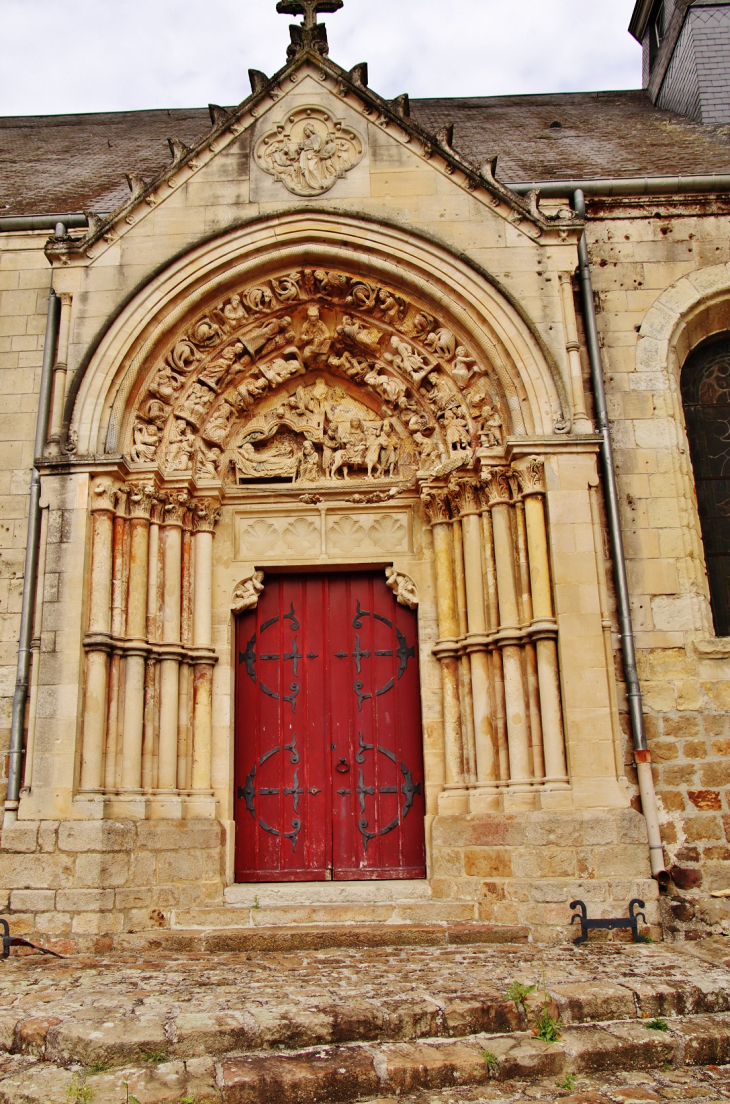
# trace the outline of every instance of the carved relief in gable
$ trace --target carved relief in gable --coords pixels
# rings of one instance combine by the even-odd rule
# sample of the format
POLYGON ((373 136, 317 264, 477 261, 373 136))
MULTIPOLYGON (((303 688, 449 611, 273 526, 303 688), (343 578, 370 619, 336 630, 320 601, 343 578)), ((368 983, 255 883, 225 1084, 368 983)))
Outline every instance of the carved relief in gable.
POLYGON ((238 290, 210 307, 177 336, 166 354, 150 370, 129 429, 128 455, 134 464, 153 465, 170 474, 188 473, 199 481, 235 485, 265 480, 310 486, 354 480, 412 482, 419 475, 445 474, 471 462, 476 448, 502 449, 504 441, 503 409, 490 365, 479 360, 455 332, 395 290, 344 273, 318 269, 299 269, 238 290))
POLYGON ((361 161, 364 151, 364 140, 355 129, 336 119, 324 108, 317 106, 303 106, 288 114, 285 119, 264 134, 256 146, 255 159, 260 168, 279 182, 292 194, 307 197, 322 195, 361 161))

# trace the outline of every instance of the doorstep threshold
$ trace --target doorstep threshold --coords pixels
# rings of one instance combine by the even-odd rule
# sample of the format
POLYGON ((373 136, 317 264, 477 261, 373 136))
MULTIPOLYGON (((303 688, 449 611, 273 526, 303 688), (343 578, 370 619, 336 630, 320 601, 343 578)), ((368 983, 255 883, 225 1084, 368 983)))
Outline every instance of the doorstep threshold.
POLYGON ((426 879, 413 880, 299 882, 285 883, 236 883, 225 888, 224 895, 225 904, 245 908, 258 907, 359 904, 379 904, 384 903, 403 904, 427 902, 432 898, 430 883, 426 879))

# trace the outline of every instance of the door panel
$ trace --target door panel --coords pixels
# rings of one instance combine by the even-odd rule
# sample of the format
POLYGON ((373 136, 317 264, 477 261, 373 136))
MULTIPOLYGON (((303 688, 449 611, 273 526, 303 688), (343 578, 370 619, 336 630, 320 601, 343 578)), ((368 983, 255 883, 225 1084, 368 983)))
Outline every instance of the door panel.
POLYGON ((236 877, 238 881, 279 881, 341 879, 419 878, 425 875, 423 779, 416 615, 397 605, 380 572, 325 575, 269 576, 257 610, 241 615, 237 627, 236 746, 236 877))

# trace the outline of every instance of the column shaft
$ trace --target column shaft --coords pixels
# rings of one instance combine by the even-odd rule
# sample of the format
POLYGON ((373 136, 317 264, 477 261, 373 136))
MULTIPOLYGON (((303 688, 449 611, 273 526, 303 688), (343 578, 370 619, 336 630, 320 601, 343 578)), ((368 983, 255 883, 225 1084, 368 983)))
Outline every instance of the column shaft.
MULTIPOLYGON (((179 660, 175 658, 165 658, 161 660, 158 780, 158 788, 175 790, 177 786, 177 760, 179 697, 179 660)), ((181 607, 182 532, 180 524, 166 524, 162 530, 163 581, 162 644, 180 644, 181 607)))
MULTIPOLYGON (((142 750, 144 723, 145 691, 145 651, 142 647, 138 653, 128 653, 126 661, 122 764, 121 785, 123 789, 140 789, 142 785, 142 750)), ((127 638, 142 646, 146 639, 147 617, 147 601, 149 566, 149 521, 143 517, 136 517, 131 520, 130 560, 127 611, 127 638)))
MULTIPOLYGON (((192 704, 193 726, 192 784, 193 790, 209 790, 211 785, 212 727, 212 690, 213 668, 211 663, 197 663, 193 669, 193 699, 192 704)), ((197 648, 211 649, 212 643, 212 583, 213 533, 206 528, 196 530, 193 539, 194 544, 193 557, 194 573, 193 596, 193 645, 197 648)))
MULTIPOLYGON (((106 649, 94 649, 93 643, 87 652, 82 755, 80 785, 83 790, 101 790, 107 709, 107 690, 108 658, 106 649)), ((89 633, 93 635, 109 636, 111 623, 113 508, 110 503, 92 511, 91 593, 90 598, 89 633)), ((91 492, 108 498, 109 488, 99 484, 91 492)))
MULTIPOLYGON (((462 654, 459 659, 460 700, 462 724, 462 739, 465 779, 469 782, 476 781, 476 760, 473 693, 470 657, 466 654, 462 654)), ((460 520, 453 520, 452 527, 454 562, 454 576, 458 622, 458 636, 462 641, 468 632, 463 533, 460 520)))
MULTIPOLYGON (((492 722, 493 709, 490 690, 489 656, 483 649, 470 651, 477 772, 477 781, 484 782, 497 780, 497 769, 492 722)), ((482 549, 480 516, 475 513, 468 513, 461 520, 464 539, 464 553, 468 633, 484 636, 486 632, 486 612, 484 579, 482 569, 482 549)))
MULTIPOLYGON (((546 781, 554 780, 564 782, 566 778, 566 766, 557 650, 554 636, 546 636, 536 642, 537 667, 540 695, 545 771, 546 781)), ((553 611, 545 518, 543 498, 536 493, 525 498, 525 513, 533 606, 533 616, 536 621, 553 619, 553 611)))
MULTIPOLYGON (((521 654, 520 646, 507 644, 502 647, 506 718, 510 765, 510 782, 520 784, 528 783, 531 775, 530 767, 529 744, 521 654)), ((513 538, 510 515, 511 507, 503 502, 493 506, 492 513, 495 557, 501 630, 519 628, 519 611, 514 566, 513 538)))
MULTIPOLYGON (((464 786, 463 754, 461 735, 461 716, 459 692, 458 663, 456 656, 440 657, 442 675, 446 781, 449 786, 464 786)), ((450 522, 435 522, 433 526, 433 535, 436 573, 439 634, 442 641, 455 642, 458 636, 458 621, 456 611, 453 566, 453 554, 450 522)))

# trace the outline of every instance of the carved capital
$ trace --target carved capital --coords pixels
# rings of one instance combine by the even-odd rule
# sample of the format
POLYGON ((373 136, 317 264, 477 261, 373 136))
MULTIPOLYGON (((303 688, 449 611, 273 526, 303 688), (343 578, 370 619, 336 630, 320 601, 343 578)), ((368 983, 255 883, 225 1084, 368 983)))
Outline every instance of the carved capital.
POLYGON ((394 567, 390 566, 385 568, 386 584, 393 592, 397 603, 411 609, 416 609, 419 601, 417 588, 415 582, 410 576, 397 572, 394 567))
POLYGON ((256 571, 251 575, 240 581, 236 587, 233 596, 232 607, 233 613, 240 613, 257 607, 259 598, 264 588, 264 572, 256 571))
POLYGON ((480 508, 479 488, 476 480, 468 478, 452 478, 449 483, 449 494, 454 515, 463 516, 478 513, 480 508))
POLYGON ((540 457, 530 457, 520 462, 519 467, 515 465, 514 469, 519 481, 521 493, 523 497, 545 493, 544 460, 540 457))
POLYGON ((504 504, 510 504, 514 501, 515 481, 515 472, 509 467, 491 467, 483 470, 481 476, 487 499, 487 504, 490 509, 497 505, 504 504))
POLYGON ((106 511, 112 513, 116 513, 117 494, 120 486, 110 478, 103 476, 92 479, 90 502, 90 511, 95 512, 106 511))
POLYGON ((221 516, 221 512, 220 503, 213 500, 205 500, 203 501, 196 501, 192 504, 193 518, 193 532, 213 532, 221 516))
POLYGON ((425 507, 428 523, 432 525, 451 522, 451 516, 449 494, 448 489, 444 487, 426 487, 422 490, 421 499, 425 507))
POLYGON ((129 513, 131 518, 149 520, 151 516, 152 511, 155 501, 155 488, 149 485, 131 485, 129 488, 129 513))
POLYGON ((190 509, 190 500, 187 494, 183 492, 174 492, 168 496, 162 508, 162 521, 166 524, 183 526, 188 517, 188 513, 190 509))

